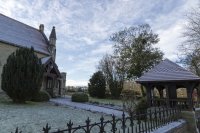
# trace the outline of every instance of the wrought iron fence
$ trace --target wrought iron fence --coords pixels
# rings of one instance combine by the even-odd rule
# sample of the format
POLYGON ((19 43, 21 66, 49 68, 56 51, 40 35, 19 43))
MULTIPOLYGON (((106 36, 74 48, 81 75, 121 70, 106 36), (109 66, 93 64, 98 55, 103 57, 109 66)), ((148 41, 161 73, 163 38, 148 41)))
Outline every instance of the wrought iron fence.
POLYGON ((151 105, 154 106, 168 106, 174 108, 172 107, 177 107, 182 109, 183 110, 188 110, 193 109, 194 106, 196 106, 197 102, 193 101, 192 100, 190 104, 190 100, 189 102, 187 98, 185 98, 171 99, 161 98, 158 98, 151 100, 151 105))
MULTIPOLYGON (((178 119, 181 110, 178 108, 172 108, 160 107, 158 108, 152 108, 148 110, 145 114, 139 114, 141 113, 136 114, 132 114, 131 113, 129 117, 126 117, 124 113, 123 113, 121 118, 119 118, 114 115, 112 115, 112 119, 110 120, 105 120, 103 116, 101 117, 99 122, 91 123, 91 121, 89 118, 86 120, 84 125, 74 126, 73 127, 74 123, 70 120, 67 124, 67 125, 66 129, 59 129, 56 131, 52 131, 51 126, 47 124, 46 125, 41 132, 44 133, 148 133, 162 126, 178 119)), ((15 132, 16 133, 22 133, 22 132, 18 130, 18 127, 15 132)))

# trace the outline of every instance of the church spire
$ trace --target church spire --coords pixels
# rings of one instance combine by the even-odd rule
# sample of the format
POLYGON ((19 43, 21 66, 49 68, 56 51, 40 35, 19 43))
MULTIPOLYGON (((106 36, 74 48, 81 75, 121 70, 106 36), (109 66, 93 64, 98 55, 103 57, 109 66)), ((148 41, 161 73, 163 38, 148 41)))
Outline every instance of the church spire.
POLYGON ((50 38, 58 39, 56 37, 56 35, 55 26, 53 26, 53 28, 49 37, 50 38))
POLYGON ((57 37, 56 39, 56 33, 54 25, 53 27, 49 37, 49 47, 51 55, 53 60, 55 61, 56 55, 56 41, 57 37))

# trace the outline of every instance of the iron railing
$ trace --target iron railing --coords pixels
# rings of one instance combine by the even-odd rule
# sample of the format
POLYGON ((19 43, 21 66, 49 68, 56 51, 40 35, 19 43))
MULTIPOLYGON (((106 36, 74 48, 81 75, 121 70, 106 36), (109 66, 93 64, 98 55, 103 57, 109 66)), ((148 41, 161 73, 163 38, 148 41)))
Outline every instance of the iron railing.
POLYGON ((171 99, 161 98, 156 98, 151 100, 151 105, 154 106, 159 106, 157 107, 162 106, 168 106, 174 108, 172 107, 177 107, 182 109, 183 110, 189 110, 196 106, 197 102, 193 101, 188 101, 188 99, 184 98, 171 99))
POLYGON ((200 132, 200 117, 196 118, 196 125, 199 132, 200 132))
MULTIPOLYGON (((132 114, 128 117, 125 116, 125 113, 123 113, 121 118, 119 118, 114 115, 112 115, 112 119, 110 120, 105 120, 103 116, 101 117, 99 122, 92 123, 90 119, 89 117, 81 127, 81 125, 77 126, 74 126, 74 123, 70 120, 67 124, 67 125, 66 129, 63 129, 53 130, 49 124, 45 124, 47 125, 40 131, 43 133, 148 133, 164 125, 177 120, 178 118, 179 120, 179 115, 181 110, 179 108, 175 108, 157 107, 158 108, 153 108, 149 109, 146 113, 142 114, 138 113, 139 114, 132 114)), ((15 132, 16 133, 22 133, 17 128, 15 132)))

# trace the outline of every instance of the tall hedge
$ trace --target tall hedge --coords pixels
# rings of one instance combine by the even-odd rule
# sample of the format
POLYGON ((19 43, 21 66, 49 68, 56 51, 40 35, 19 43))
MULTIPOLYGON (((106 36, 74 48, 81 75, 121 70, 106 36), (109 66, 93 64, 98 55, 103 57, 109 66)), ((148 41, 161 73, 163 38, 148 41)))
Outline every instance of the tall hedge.
POLYGON ((106 85, 105 77, 104 76, 102 72, 101 71, 97 71, 99 72, 94 73, 89 81, 88 88, 88 89, 90 96, 94 97, 103 98, 105 97, 106 85))
POLYGON ((7 62, 3 67, 2 78, 2 82, 1 87, 13 101, 14 102, 24 102, 32 99, 34 95, 36 95, 39 91, 41 87, 42 83, 44 69, 40 60, 34 53, 34 49, 32 47, 31 49, 25 48, 22 48, 18 49, 8 57, 7 62))

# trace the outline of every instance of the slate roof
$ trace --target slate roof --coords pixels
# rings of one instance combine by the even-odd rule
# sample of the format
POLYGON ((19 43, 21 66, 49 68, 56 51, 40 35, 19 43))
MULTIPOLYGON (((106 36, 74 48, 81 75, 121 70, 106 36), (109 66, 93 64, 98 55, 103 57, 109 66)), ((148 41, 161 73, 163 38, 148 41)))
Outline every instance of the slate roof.
POLYGON ((0 14, 0 42, 3 42, 8 44, 13 45, 20 47, 26 47, 30 48, 31 46, 34 47, 35 51, 45 54, 49 55, 50 54, 48 50, 48 40, 44 34, 45 33, 40 32, 39 29, 34 28, 18 21, 8 17, 2 14, 0 14))
POLYGON ((144 73, 144 75, 140 77, 140 78, 135 81, 139 83, 152 82, 161 82, 178 81, 195 81, 199 80, 200 82, 200 77, 199 77, 191 72, 185 69, 173 62, 168 59, 165 59, 148 72, 144 73))

